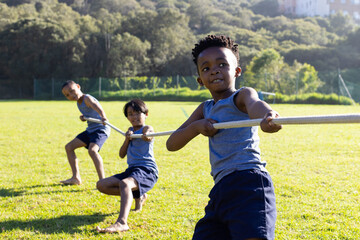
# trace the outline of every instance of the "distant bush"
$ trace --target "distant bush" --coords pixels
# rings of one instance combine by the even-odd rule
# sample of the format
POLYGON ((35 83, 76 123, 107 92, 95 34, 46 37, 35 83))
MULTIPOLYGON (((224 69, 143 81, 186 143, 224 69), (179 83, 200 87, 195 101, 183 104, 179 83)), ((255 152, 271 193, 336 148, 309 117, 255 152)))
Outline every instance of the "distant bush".
MULTIPOLYGON (((98 92, 90 92, 93 96, 97 97, 102 100, 117 100, 126 101, 133 98, 140 98, 147 101, 204 101, 212 98, 208 90, 207 89, 197 90, 192 90, 186 87, 181 88, 171 88, 167 89, 163 88, 151 89, 123 90, 117 91, 103 91, 100 97, 98 96, 98 92)), ((302 104, 318 104, 341 105, 351 105, 352 101, 350 98, 333 94, 310 93, 306 94, 296 95, 284 95, 276 92, 275 101, 273 100, 273 96, 269 96, 264 100, 270 103, 279 103, 302 104)))
MULTIPOLYGON (((112 91, 102 91, 102 95, 98 99, 105 100, 121 100, 125 101, 134 98, 140 98, 147 101, 203 101, 211 98, 210 94, 207 89, 199 90, 192 90, 189 88, 185 87, 180 89, 172 88, 168 89, 160 88, 154 89, 156 90, 150 89, 146 89, 128 90, 124 91, 124 90, 114 92, 112 91)), ((95 96, 99 96, 97 92, 89 93, 95 96)))
POLYGON ((339 96, 333 93, 333 94, 310 93, 306 94, 298 95, 283 95, 279 93, 277 93, 275 97, 275 102, 278 103, 282 103, 303 104, 319 104, 340 105, 352 105, 353 101, 349 98, 344 96, 339 96))

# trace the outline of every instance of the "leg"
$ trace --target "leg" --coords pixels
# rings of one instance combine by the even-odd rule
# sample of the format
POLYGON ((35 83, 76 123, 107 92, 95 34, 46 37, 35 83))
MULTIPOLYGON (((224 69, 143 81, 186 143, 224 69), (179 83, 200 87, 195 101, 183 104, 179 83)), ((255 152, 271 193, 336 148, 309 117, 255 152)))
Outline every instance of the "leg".
POLYGON ((119 185, 121 198, 121 203, 119 216, 118 218, 114 224, 104 229, 97 227, 97 231, 100 232, 110 233, 127 231, 129 228, 127 223, 127 219, 130 211, 131 205, 133 200, 132 191, 138 189, 138 184, 137 182, 134 178, 130 177, 124 179, 120 181, 119 185))
POLYGON ((72 177, 69 179, 60 182, 66 185, 79 185, 81 184, 81 180, 78 163, 78 160, 75 153, 75 149, 86 146, 86 144, 79 139, 78 138, 74 138, 73 140, 68 143, 65 147, 66 152, 69 164, 70 164, 72 172, 72 177))
POLYGON ((88 152, 94 163, 98 176, 100 180, 104 178, 105 178, 104 170, 103 166, 103 162, 102 158, 99 153, 99 147, 98 145, 94 143, 90 143, 89 145, 88 152))
POLYGON ((147 200, 147 194, 145 193, 144 195, 139 198, 136 198, 135 201, 135 206, 134 211, 140 211, 142 210, 142 206, 145 205, 145 201, 147 200))
POLYGON ((228 240, 232 239, 230 235, 229 231, 227 227, 223 222, 219 221, 214 210, 212 209, 211 208, 211 199, 208 205, 205 209, 205 216, 197 222, 194 232, 192 240, 216 240, 220 239, 224 240, 228 240))
POLYGON ((98 181, 96 186, 99 191, 105 194, 110 195, 120 196, 120 184, 121 180, 117 178, 112 176, 112 177, 105 178, 98 181))

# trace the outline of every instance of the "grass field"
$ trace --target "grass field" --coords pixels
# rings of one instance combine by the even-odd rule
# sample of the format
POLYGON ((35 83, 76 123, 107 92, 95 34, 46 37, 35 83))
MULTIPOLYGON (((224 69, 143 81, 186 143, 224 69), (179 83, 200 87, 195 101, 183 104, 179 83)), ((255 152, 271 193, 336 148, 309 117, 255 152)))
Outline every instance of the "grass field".
MULTIPOLYGON (((78 119, 79 113, 74 102, 64 101, 2 101, 0 105, 0 239, 190 239, 196 222, 203 216, 209 192, 213 185, 208 158, 208 145, 206 137, 199 136, 179 152, 168 152, 165 147, 166 137, 157 137, 155 144, 155 153, 160 172, 160 178, 154 189, 150 191, 148 200, 141 213, 131 212, 129 218, 130 231, 122 234, 102 235, 95 231, 95 226, 106 227, 116 220, 119 210, 119 198, 102 194, 95 189, 97 175, 92 162, 85 149, 78 150, 83 186, 61 186, 59 181, 70 177, 70 168, 66 159, 64 145, 87 126, 78 119)), ((270 134, 260 132, 262 156, 273 179, 276 189, 278 216, 276 232, 276 239, 332 239, 360 239, 360 132, 360 124, 338 124, 334 125, 316 125, 284 126, 280 133, 270 134)), ((185 119, 184 109, 189 115, 199 103, 161 102, 147 102, 150 110, 147 124, 152 125, 157 132, 176 129, 185 119)), ((359 111, 359 106, 279 105, 272 105, 283 116, 291 116, 354 113, 359 111)), ((100 152, 104 160, 106 176, 110 176, 124 170, 126 166, 126 160, 118 158, 118 150, 125 138, 113 130, 112 134, 100 152)), ((121 112, 125 102, 101 102, 111 123, 125 131, 130 125, 121 112)))

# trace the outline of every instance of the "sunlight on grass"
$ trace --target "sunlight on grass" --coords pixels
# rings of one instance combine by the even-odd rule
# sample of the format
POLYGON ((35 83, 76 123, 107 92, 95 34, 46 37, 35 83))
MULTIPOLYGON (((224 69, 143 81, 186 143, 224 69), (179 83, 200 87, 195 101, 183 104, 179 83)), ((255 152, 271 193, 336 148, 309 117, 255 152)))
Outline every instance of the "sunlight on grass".
MULTIPOLYGON (((131 212, 129 218, 130 231, 121 234, 105 235, 99 234, 94 230, 97 225, 103 227, 111 224, 117 219, 119 208, 119 198, 105 195, 96 190, 97 175, 92 162, 84 148, 77 151, 80 162, 80 170, 84 184, 80 186, 62 186, 58 182, 71 176, 64 149, 65 144, 85 128, 85 124, 78 119, 79 115, 75 103, 66 101, 1 101, 0 106, 0 239, 191 239, 195 224, 203 215, 209 192, 213 185, 208 158, 208 143, 205 137, 199 136, 178 152, 168 152, 165 147, 166 137, 157 137, 155 143, 155 155, 160 171, 160 179, 151 192, 142 212, 138 213, 131 212)), ((276 232, 276 239, 360 239, 360 175, 358 171, 360 163, 360 124, 335 124, 333 125, 318 125, 284 126, 280 133, 270 134, 260 132, 262 156, 273 179, 276 189, 278 216, 276 232)), ((186 102, 147 102, 149 109, 147 124, 152 125, 157 132, 175 130, 200 103, 186 102)), ((293 116, 356 113, 359 109, 353 106, 281 105, 273 105, 281 116, 293 116)), ((125 170, 127 160, 118 158, 118 152, 124 138, 114 130, 101 151, 107 177, 125 170)), ((129 125, 122 112, 124 102, 101 102, 110 122, 125 132, 129 125)))

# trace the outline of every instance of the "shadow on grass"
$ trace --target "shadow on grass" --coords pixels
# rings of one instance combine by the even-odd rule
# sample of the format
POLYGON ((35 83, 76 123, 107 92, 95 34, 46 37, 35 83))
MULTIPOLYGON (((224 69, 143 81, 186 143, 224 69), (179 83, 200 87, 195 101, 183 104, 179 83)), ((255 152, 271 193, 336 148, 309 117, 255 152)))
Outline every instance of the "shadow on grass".
POLYGON ((21 191, 11 188, 13 189, 0 189, 0 197, 14 197, 24 195, 22 194, 26 191, 22 190, 21 191))
POLYGON ((26 195, 37 195, 53 193, 71 192, 75 192, 76 193, 86 191, 85 189, 80 189, 76 188, 77 186, 70 188, 72 186, 67 186, 60 184, 51 184, 47 185, 38 185, 26 186, 18 188, 0 189, 0 197, 14 197, 26 195), (49 188, 44 191, 30 192, 28 191, 36 188, 49 188), (61 187, 61 189, 60 190, 52 189, 52 187, 61 187))
POLYGON ((50 219, 39 219, 26 221, 16 220, 12 220, 0 222, 0 233, 2 232, 15 230, 32 231, 47 234, 67 233, 71 234, 83 232, 84 230, 80 229, 81 226, 90 225, 100 222, 104 221, 105 217, 110 214, 95 214, 93 215, 70 215, 62 216, 50 219))

